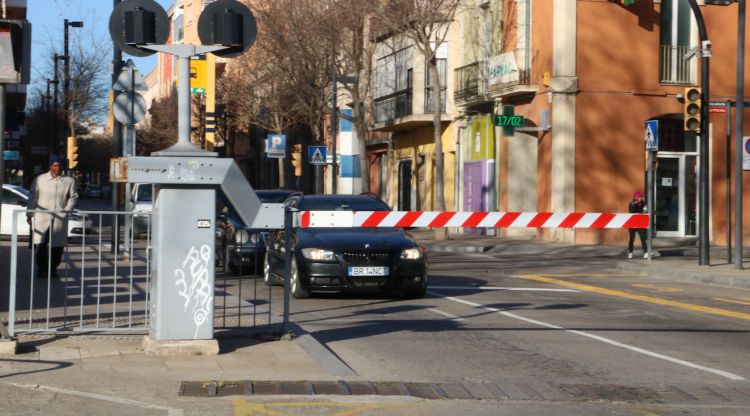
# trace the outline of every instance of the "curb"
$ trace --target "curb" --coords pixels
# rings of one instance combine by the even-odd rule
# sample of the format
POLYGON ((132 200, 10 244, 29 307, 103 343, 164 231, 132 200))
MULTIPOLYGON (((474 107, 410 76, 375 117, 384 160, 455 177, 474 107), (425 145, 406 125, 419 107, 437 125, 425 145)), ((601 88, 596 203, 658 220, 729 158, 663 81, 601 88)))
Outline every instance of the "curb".
POLYGON ((455 253, 483 253, 489 251, 497 245, 464 245, 442 244, 435 244, 427 243, 423 245, 427 248, 428 252, 455 253))
POLYGON ((320 366, 334 376, 339 377, 351 377, 358 376, 353 370, 329 349, 317 340, 308 332, 299 325, 294 323, 289 323, 289 329, 295 334, 298 345, 309 354, 311 358, 317 362, 320 366))
POLYGON ((707 270, 707 272, 691 270, 686 270, 683 268, 660 264, 646 265, 630 261, 617 261, 616 268, 621 271, 634 272, 653 278, 662 278, 666 277, 672 279, 685 282, 705 283, 729 287, 733 287, 750 288, 750 275, 747 277, 734 276, 724 272, 707 270))

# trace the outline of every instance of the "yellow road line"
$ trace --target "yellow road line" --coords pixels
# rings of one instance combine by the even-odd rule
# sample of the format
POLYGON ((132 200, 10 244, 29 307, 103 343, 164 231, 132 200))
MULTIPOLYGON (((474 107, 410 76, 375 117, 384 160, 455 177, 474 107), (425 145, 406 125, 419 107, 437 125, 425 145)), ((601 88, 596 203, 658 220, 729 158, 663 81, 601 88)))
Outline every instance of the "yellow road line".
POLYGON ((234 416, 253 416, 257 415, 272 416, 287 416, 291 414, 296 414, 302 409, 308 408, 327 409, 332 412, 330 416, 353 416, 374 410, 381 409, 391 409, 402 408, 405 406, 413 407, 421 405, 420 403, 341 403, 325 401, 315 402, 296 402, 291 400, 284 402, 250 402, 241 399, 233 401, 234 407, 234 416), (282 412, 274 409, 287 409, 293 413, 282 412))
POLYGON ((714 300, 730 303, 738 304, 743 305, 750 306, 750 301, 744 301, 719 297, 715 297, 714 300))
POLYGON ((718 308, 704 306, 692 304, 642 295, 633 294, 617 290, 608 289, 594 286, 536 275, 514 275, 518 278, 540 282, 558 285, 596 293, 652 303, 700 312, 729 317, 750 321, 750 314, 746 313, 731 311, 718 308))

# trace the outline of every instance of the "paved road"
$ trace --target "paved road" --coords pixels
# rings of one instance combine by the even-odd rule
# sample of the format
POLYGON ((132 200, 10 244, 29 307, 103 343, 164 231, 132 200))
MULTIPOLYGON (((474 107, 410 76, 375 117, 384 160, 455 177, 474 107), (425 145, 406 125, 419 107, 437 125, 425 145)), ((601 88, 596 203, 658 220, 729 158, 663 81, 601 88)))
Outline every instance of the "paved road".
POLYGON ((700 407, 707 404, 729 406, 708 414, 733 414, 737 405, 747 414, 750 403, 750 364, 746 358, 750 340, 750 291, 649 279, 612 272, 612 257, 545 259, 537 255, 525 256, 434 254, 431 260, 431 285, 428 298, 414 301, 398 301, 377 297, 328 296, 292 302, 292 318, 332 350, 358 374, 366 379, 492 384, 505 391, 509 398, 539 402, 570 399, 671 403, 660 410, 671 414, 672 404, 694 409, 686 414, 706 414, 700 407))

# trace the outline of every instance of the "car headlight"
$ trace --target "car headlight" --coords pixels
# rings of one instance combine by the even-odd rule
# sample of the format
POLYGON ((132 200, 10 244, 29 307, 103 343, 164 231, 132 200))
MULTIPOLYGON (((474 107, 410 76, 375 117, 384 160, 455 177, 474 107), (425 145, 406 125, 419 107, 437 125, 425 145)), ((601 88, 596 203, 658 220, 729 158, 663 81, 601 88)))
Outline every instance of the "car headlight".
POLYGON ((421 258, 422 256, 422 252, 420 248, 416 247, 413 248, 405 249, 403 249, 401 255, 401 259, 413 260, 417 260, 421 258))
POLYGON ((236 244, 241 245, 246 244, 250 239, 250 235, 246 230, 242 229, 239 230, 234 233, 234 240, 236 244))
POLYGON ((258 233, 254 233, 250 235, 250 242, 253 244, 258 244, 259 240, 260 242, 260 237, 258 233))
POLYGON ((306 248, 301 250, 304 257, 310 260, 323 261, 329 261, 334 260, 334 255, 333 251, 315 248, 306 248))

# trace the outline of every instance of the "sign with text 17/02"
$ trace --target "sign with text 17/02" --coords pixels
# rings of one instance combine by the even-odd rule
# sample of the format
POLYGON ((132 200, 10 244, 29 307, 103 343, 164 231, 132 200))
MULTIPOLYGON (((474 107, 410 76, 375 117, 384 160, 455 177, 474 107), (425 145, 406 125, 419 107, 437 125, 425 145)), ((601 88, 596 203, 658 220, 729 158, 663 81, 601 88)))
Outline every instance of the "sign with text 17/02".
POLYGON ((286 153, 286 136, 283 134, 269 134, 266 140, 266 156, 270 158, 284 158, 286 153))
POLYGON ((515 127, 519 127, 523 126, 524 122, 524 117, 517 115, 494 115, 495 126, 502 127, 506 127, 510 126, 515 127))

